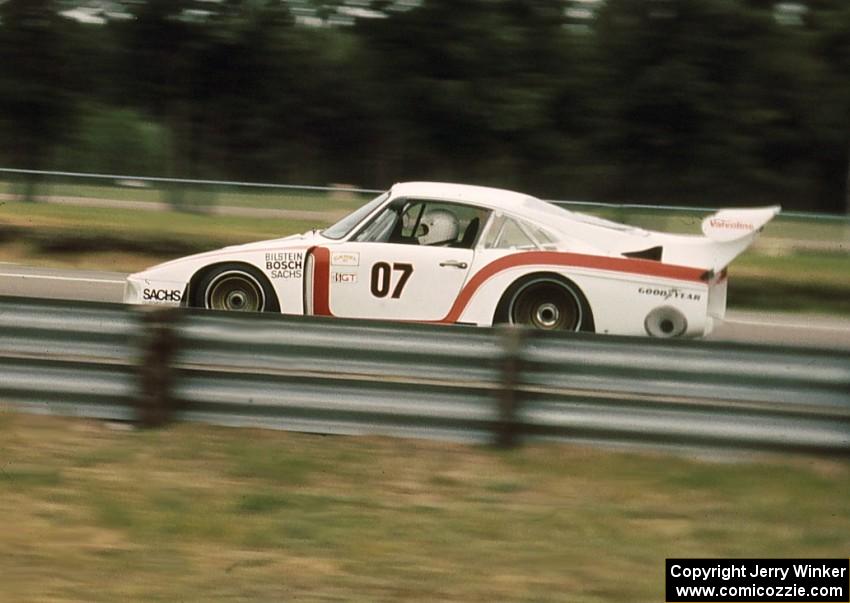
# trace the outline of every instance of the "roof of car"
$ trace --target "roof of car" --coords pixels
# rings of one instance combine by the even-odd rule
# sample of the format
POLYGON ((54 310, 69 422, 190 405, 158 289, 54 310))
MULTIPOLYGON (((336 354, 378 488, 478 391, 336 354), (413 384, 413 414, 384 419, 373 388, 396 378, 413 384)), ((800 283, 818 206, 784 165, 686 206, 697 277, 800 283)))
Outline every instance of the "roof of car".
POLYGON ((391 190, 392 197, 413 197, 450 200, 470 203, 491 209, 503 211, 535 222, 540 226, 562 232, 569 232, 571 236, 581 238, 589 242, 597 240, 601 228, 608 234, 616 230, 621 236, 626 234, 644 236, 647 231, 627 225, 620 224, 578 212, 574 212, 526 194, 502 189, 471 185, 434 182, 406 182, 395 184, 391 190))
POLYGON ((452 200, 467 202, 486 207, 511 211, 538 210, 555 207, 530 195, 503 189, 472 185, 435 182, 406 182, 395 184, 392 188, 393 197, 401 196, 433 198, 452 200))

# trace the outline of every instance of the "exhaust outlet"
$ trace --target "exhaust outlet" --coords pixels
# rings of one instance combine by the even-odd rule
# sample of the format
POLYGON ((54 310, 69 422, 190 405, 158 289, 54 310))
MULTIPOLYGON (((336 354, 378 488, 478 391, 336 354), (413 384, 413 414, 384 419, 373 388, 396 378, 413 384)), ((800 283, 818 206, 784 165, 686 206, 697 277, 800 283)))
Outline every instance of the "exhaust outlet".
POLYGON ((663 306, 653 309, 647 316, 644 323, 646 332, 652 337, 665 338, 681 337, 687 330, 687 320, 682 312, 675 308, 670 306, 663 306))

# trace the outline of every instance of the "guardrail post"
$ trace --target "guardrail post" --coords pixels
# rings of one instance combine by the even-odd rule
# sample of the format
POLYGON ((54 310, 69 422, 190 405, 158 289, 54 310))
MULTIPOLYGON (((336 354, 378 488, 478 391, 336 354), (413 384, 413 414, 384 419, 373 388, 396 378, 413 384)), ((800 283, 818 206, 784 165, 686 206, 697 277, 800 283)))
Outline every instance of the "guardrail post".
POLYGON ((155 427, 164 425, 171 417, 177 405, 173 394, 174 370, 172 365, 177 347, 177 339, 174 328, 179 312, 177 308, 140 307, 142 330, 140 341, 138 372, 139 391, 136 400, 136 414, 138 423, 143 427, 155 427))
POLYGON ((495 437, 495 445, 499 448, 510 448, 516 446, 519 442, 520 423, 517 419, 517 413, 521 400, 519 390, 522 351, 525 339, 524 329, 513 325, 507 325, 499 330, 499 341, 502 354, 500 362, 500 375, 501 387, 498 391, 498 403, 499 417, 497 423, 495 437))

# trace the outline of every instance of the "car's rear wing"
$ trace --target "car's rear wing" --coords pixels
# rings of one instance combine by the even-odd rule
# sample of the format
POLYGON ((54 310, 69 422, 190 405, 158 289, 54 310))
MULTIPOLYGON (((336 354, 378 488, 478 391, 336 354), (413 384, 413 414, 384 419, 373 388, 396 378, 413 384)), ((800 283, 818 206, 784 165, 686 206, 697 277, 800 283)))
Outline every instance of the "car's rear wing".
POLYGON ((702 220, 702 231, 704 236, 676 235, 654 233, 654 240, 662 246, 661 261, 673 264, 705 268, 710 275, 718 274, 725 268, 739 255, 750 246, 766 224, 780 212, 780 206, 772 206, 752 209, 722 209, 702 220))
POLYGON ((705 236, 715 241, 722 242, 735 241, 744 238, 753 239, 758 232, 773 218, 780 212, 780 206, 769 206, 771 207, 740 209, 722 209, 712 215, 705 218, 702 223, 702 231, 705 236))
POLYGON ((702 223, 702 229, 704 236, 712 242, 707 246, 711 253, 711 263, 710 268, 717 273, 727 267, 732 261, 752 244, 765 225, 781 211, 780 205, 760 208, 742 209, 723 209, 704 219, 702 223))

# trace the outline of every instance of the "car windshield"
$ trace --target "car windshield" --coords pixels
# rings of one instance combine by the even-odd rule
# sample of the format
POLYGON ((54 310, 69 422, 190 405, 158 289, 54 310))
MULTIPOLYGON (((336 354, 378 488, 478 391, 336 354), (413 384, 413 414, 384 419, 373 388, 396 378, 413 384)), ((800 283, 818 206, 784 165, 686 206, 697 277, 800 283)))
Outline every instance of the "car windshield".
POLYGON ((359 208, 322 232, 323 237, 334 239, 341 239, 350 233, 352 229, 384 202, 389 197, 389 192, 385 192, 359 208))

